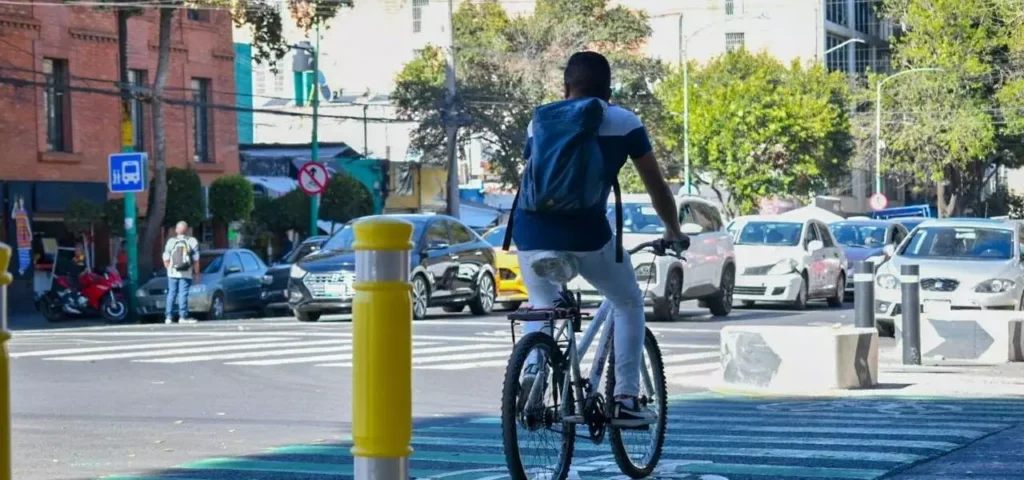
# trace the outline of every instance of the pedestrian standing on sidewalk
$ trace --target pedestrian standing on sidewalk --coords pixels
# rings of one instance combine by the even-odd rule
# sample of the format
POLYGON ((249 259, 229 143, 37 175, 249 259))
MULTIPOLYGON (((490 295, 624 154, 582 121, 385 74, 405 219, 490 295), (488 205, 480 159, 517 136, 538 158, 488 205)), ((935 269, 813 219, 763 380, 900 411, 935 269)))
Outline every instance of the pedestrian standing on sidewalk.
POLYGON ((199 254, 198 243, 196 239, 187 235, 188 225, 185 221, 179 221, 175 228, 176 236, 169 239, 165 245, 162 259, 167 272, 167 278, 168 284, 165 311, 165 323, 170 324, 174 322, 174 307, 176 302, 178 313, 178 322, 183 323, 195 323, 195 319, 190 319, 188 315, 188 297, 190 288, 194 279, 198 280, 200 275, 199 268, 199 254))

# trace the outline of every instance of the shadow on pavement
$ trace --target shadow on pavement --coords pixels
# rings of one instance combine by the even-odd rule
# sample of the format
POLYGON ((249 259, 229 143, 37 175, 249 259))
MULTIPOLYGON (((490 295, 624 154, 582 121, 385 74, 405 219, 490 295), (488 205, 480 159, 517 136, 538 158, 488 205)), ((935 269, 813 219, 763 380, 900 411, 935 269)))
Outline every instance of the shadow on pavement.
MULTIPOLYGON (((697 479, 702 474, 729 480, 819 478, 873 479, 925 462, 992 434, 1024 424, 1024 399, 973 399, 969 400, 878 397, 836 398, 749 398, 705 393, 672 398, 670 402, 666 440, 661 460, 653 478, 697 479)), ((416 423, 410 467, 413 478, 454 480, 507 479, 499 419, 490 417, 462 417, 416 423)), ((282 446, 244 457, 205 459, 162 471, 133 475, 103 477, 109 480, 212 480, 231 479, 264 480, 351 479, 354 471, 350 443, 321 444, 282 446)), ((577 479, 622 479, 607 443, 596 445, 586 438, 577 438, 573 464, 577 479)))

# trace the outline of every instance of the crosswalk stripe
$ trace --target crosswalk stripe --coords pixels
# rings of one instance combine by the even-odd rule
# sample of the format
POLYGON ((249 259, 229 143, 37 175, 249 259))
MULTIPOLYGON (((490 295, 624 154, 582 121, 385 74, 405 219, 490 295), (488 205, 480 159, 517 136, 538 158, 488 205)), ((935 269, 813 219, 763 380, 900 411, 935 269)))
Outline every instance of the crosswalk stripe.
POLYGON ((665 372, 666 376, 679 374, 711 372, 717 370, 722 366, 718 363, 698 363, 700 364, 677 365, 665 367, 665 372))
POLYGON ((338 344, 337 340, 329 340, 313 341, 303 340, 301 341, 283 341, 256 343, 249 343, 233 345, 222 345, 206 347, 171 349, 150 351, 117 353, 90 355, 64 356, 47 358, 45 360, 71 361, 80 362, 119 359, 166 356, 181 355, 228 351, 251 350, 256 349, 315 345, 338 344))
MULTIPOLYGON (((413 355, 414 359, 418 355, 422 355, 438 353, 461 352, 465 351, 494 349, 494 345, 466 345, 462 346, 454 346, 434 347, 422 349, 413 349, 413 355)), ((325 363, 316 365, 319 367, 337 367, 352 368, 351 355, 349 355, 346 362, 334 363, 325 363)))
POLYGON ((720 352, 716 350, 717 351, 690 353, 671 355, 666 355, 662 357, 663 364, 678 363, 695 360, 702 360, 716 358, 720 358, 720 352))
POLYGON ((246 343, 265 342, 269 340, 286 340, 286 337, 272 337, 270 338, 253 338, 230 340, 215 340, 180 342, 171 342, 140 344, 93 347, 85 347, 11 353, 12 358, 34 357, 45 356, 68 355, 87 353, 112 352, 161 348, 169 348, 212 345, 235 344, 246 343))
POLYGON ((435 363, 451 361, 454 362, 464 362, 470 360, 476 360, 500 357, 508 358, 512 352, 505 350, 501 351, 497 351, 473 353, 461 354, 444 355, 433 357, 429 357, 413 358, 413 365, 419 365, 429 363, 435 363))
MULTIPOLYGON (((259 366, 280 365, 306 363, 339 362, 350 362, 352 359, 352 353, 340 354, 298 357, 296 358, 260 360, 236 362, 227 362, 226 365, 259 366)), ((430 350, 437 349, 443 349, 443 351, 458 351, 470 349, 494 348, 493 346, 455 346, 437 347, 417 350, 415 347, 427 346, 436 344, 436 342, 413 342, 413 353, 414 359, 417 354, 434 353, 430 350)), ((326 365, 335 366, 328 363, 317 366, 324 366, 326 365)))
MULTIPOLYGON (((335 352, 344 352, 352 350, 352 345, 311 348, 300 348, 280 350, 265 350, 253 352, 247 352, 224 354, 205 355, 139 360, 135 360, 135 362, 146 363, 162 363, 169 364, 197 362, 216 360, 229 360, 249 358, 259 358, 273 356, 302 355, 335 352)), ((316 342, 308 342, 307 344, 316 344, 316 342)))
POLYGON ((428 365, 421 367, 425 369, 440 370, 462 370, 484 368, 503 367, 507 367, 508 363, 508 358, 505 359, 488 361, 474 362, 459 364, 433 365, 428 365))

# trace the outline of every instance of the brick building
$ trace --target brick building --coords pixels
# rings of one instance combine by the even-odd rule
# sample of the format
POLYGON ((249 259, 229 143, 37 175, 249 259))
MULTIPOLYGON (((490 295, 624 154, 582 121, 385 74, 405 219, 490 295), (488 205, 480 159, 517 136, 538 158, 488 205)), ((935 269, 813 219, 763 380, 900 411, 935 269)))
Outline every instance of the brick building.
MULTIPOLYGON (((107 199, 107 156, 120 148, 116 13, 68 6, 0 5, 0 230, 0 241, 16 246, 15 207, 23 206, 30 219, 35 253, 43 251, 43 244, 65 243, 69 240, 63 225, 63 211, 70 200, 83 197, 101 203, 107 199)), ((235 105, 234 52, 229 12, 180 10, 174 15, 170 67, 166 96, 180 102, 165 105, 167 166, 195 168, 206 186, 219 175, 239 172, 236 113, 217 105, 235 105)), ((155 77, 158 39, 158 11, 148 9, 144 15, 129 19, 128 60, 132 82, 145 87, 155 77)), ((152 161, 153 133, 149 103, 140 100, 133 102, 133 118, 136 128, 136 150, 149 152, 152 161)), ((107 235, 97 234, 96 263, 105 265, 109 255, 107 235)), ((139 194, 140 212, 145 214, 146 194, 139 194)), ((25 270, 17 277, 28 280, 34 268, 25 270)), ((202 228, 198 235, 212 236, 202 228)))

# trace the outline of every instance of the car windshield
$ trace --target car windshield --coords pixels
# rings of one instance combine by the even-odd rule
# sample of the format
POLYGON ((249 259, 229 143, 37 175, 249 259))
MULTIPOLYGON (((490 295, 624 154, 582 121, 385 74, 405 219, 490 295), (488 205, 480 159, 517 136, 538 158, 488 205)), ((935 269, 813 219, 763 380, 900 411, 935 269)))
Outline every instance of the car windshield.
POLYGON ((325 250, 352 250, 352 245, 354 241, 354 230, 351 225, 345 225, 343 228, 336 232, 323 244, 322 249, 325 250))
POLYGON ((283 259, 283 263, 293 263, 315 251, 318 247, 318 242, 304 242, 287 254, 287 256, 283 259))
MULTIPOLYGON (((622 204, 623 233, 632 233, 657 234, 664 233, 665 229, 652 204, 622 204)), ((609 221, 611 225, 615 226, 615 206, 609 206, 606 213, 609 221)))
MULTIPOLYGON (((498 248, 502 248, 504 242, 506 231, 506 227, 497 227, 488 232, 484 237, 484 240, 489 243, 493 247, 498 248)), ((511 242, 510 249, 515 247, 514 242, 511 242)))
POLYGON ((842 245, 851 247, 874 248, 879 248, 884 246, 887 227, 888 226, 851 223, 837 223, 829 225, 829 228, 838 243, 842 245))
POLYGON ((936 258, 958 260, 1005 260, 1013 258, 1014 253, 1013 242, 1013 234, 1012 230, 972 227, 935 226, 918 228, 898 254, 902 256, 914 258, 936 258))
POLYGON ((766 245, 795 246, 799 243, 803 227, 803 223, 787 222, 755 221, 751 221, 744 224, 736 242, 737 245, 766 245))
POLYGON ((223 254, 200 254, 200 269, 203 274, 217 273, 221 270, 221 266, 223 262, 223 254))

